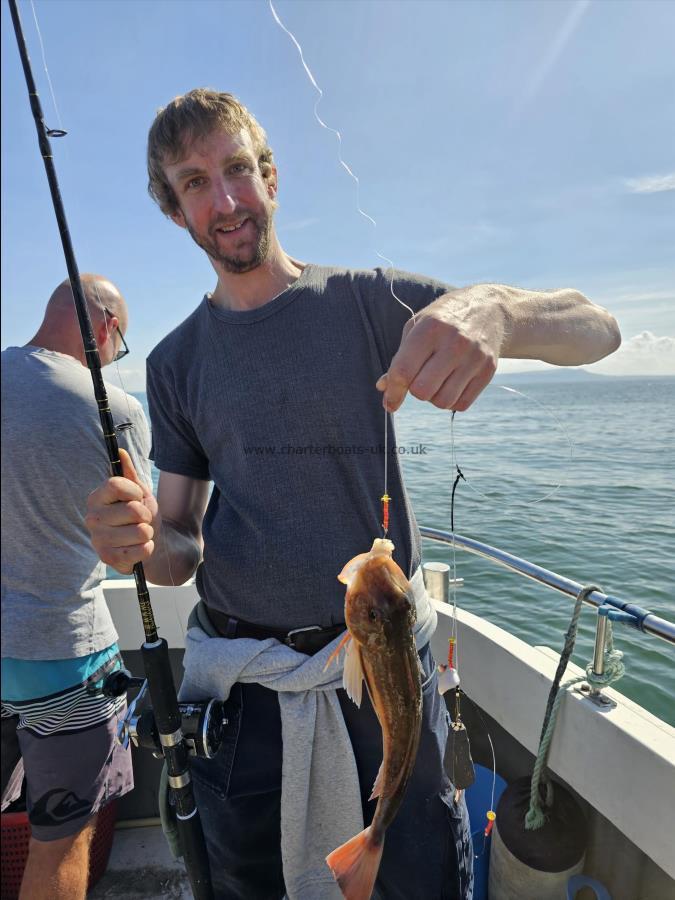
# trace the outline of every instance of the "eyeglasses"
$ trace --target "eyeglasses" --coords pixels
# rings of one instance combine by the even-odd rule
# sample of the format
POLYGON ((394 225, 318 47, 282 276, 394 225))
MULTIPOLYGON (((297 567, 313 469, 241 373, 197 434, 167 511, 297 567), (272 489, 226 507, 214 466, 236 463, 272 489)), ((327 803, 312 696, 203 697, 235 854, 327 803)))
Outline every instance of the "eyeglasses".
MULTIPOLYGON (((115 329, 119 335, 121 343, 121 347, 113 358, 113 361, 117 362, 126 356, 130 352, 123 335, 117 326, 115 329)), ((108 315, 112 320, 113 314, 104 306, 104 313, 108 315)))

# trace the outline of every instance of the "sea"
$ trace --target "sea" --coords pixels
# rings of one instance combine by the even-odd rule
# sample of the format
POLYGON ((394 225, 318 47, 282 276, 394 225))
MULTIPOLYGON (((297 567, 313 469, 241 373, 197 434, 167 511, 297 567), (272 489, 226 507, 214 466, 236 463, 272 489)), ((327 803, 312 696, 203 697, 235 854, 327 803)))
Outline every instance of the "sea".
MULTIPOLYGON (((586 585, 597 585, 605 592, 675 622, 675 377, 626 378, 557 371, 506 376, 490 385, 468 411, 452 415, 409 397, 395 417, 397 453, 419 525, 451 531, 451 494, 458 467, 464 477, 457 482, 453 512, 456 533, 487 543, 586 585)), ((468 553, 425 539, 423 559, 447 562, 464 582, 455 595, 458 605, 496 624, 533 645, 544 645, 561 651, 573 608, 573 599, 468 553)), ((675 725, 675 646, 623 625, 614 625, 614 646, 623 652, 626 674, 613 687, 671 725, 675 725)), ((572 661, 583 667, 592 659, 597 612, 591 607, 583 608, 572 661)), ((396 498, 392 498, 391 515, 396 515, 396 498)), ((144 405, 146 395, 135 394, 144 405)))

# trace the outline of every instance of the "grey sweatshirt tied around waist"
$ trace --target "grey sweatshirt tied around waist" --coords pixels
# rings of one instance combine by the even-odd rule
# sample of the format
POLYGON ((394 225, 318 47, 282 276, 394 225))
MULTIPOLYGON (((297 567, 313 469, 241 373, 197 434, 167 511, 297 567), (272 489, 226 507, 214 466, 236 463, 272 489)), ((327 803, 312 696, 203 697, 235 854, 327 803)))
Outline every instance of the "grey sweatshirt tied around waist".
MULTIPOLYGON (((180 700, 227 699, 234 682, 257 683, 278 692, 283 744, 281 812, 281 846, 284 876, 288 900, 340 900, 341 894, 325 861, 327 855, 362 830, 364 826, 356 762, 336 692, 342 685, 343 665, 342 656, 324 672, 327 661, 341 639, 337 638, 313 657, 301 654, 276 640, 229 639, 210 637, 201 627, 190 627, 187 633, 184 663, 185 675, 180 691, 180 700)), ((411 594, 416 604, 417 618, 415 636, 418 650, 427 644, 436 627, 437 614, 425 591, 421 568, 411 578, 411 594)))

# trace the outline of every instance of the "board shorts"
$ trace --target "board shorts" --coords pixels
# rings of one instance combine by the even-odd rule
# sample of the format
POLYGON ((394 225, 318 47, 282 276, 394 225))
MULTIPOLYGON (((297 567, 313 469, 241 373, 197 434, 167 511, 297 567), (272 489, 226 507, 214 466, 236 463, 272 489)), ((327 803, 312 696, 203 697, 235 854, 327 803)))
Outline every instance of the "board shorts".
MULTIPOLYGON (((26 782, 26 805, 33 838, 46 842, 73 836, 83 829, 87 823, 103 806, 133 789, 133 774, 130 748, 121 747, 117 739, 117 727, 126 710, 126 697, 112 698, 102 694, 102 677, 97 673, 85 682, 49 696, 23 701, 2 700, 2 808, 19 797, 24 774, 26 782)), ((106 666, 106 675, 116 667, 106 666)))

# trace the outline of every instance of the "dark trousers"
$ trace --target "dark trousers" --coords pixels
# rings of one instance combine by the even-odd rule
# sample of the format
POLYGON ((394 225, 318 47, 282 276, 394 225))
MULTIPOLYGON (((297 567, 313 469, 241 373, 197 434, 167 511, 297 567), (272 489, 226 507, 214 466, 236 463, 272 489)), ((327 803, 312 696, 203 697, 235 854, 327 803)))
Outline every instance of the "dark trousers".
MULTIPOLYGON (((214 760, 194 760, 192 767, 196 796, 204 828, 217 900, 281 900, 285 892, 280 851, 280 810, 282 745, 279 707, 276 693, 259 685, 236 685, 228 702, 229 736, 214 760)), ((375 895, 380 900, 470 900, 473 886, 471 837, 465 803, 453 804, 453 789, 442 766, 448 730, 448 717, 443 699, 438 695, 435 665, 428 646, 420 653, 424 671, 422 734, 415 768, 399 812, 387 831, 375 895)), ((368 800, 382 757, 381 729, 366 693, 359 710, 341 689, 338 695, 352 743, 359 774, 365 824, 371 821, 377 802, 368 800)))

